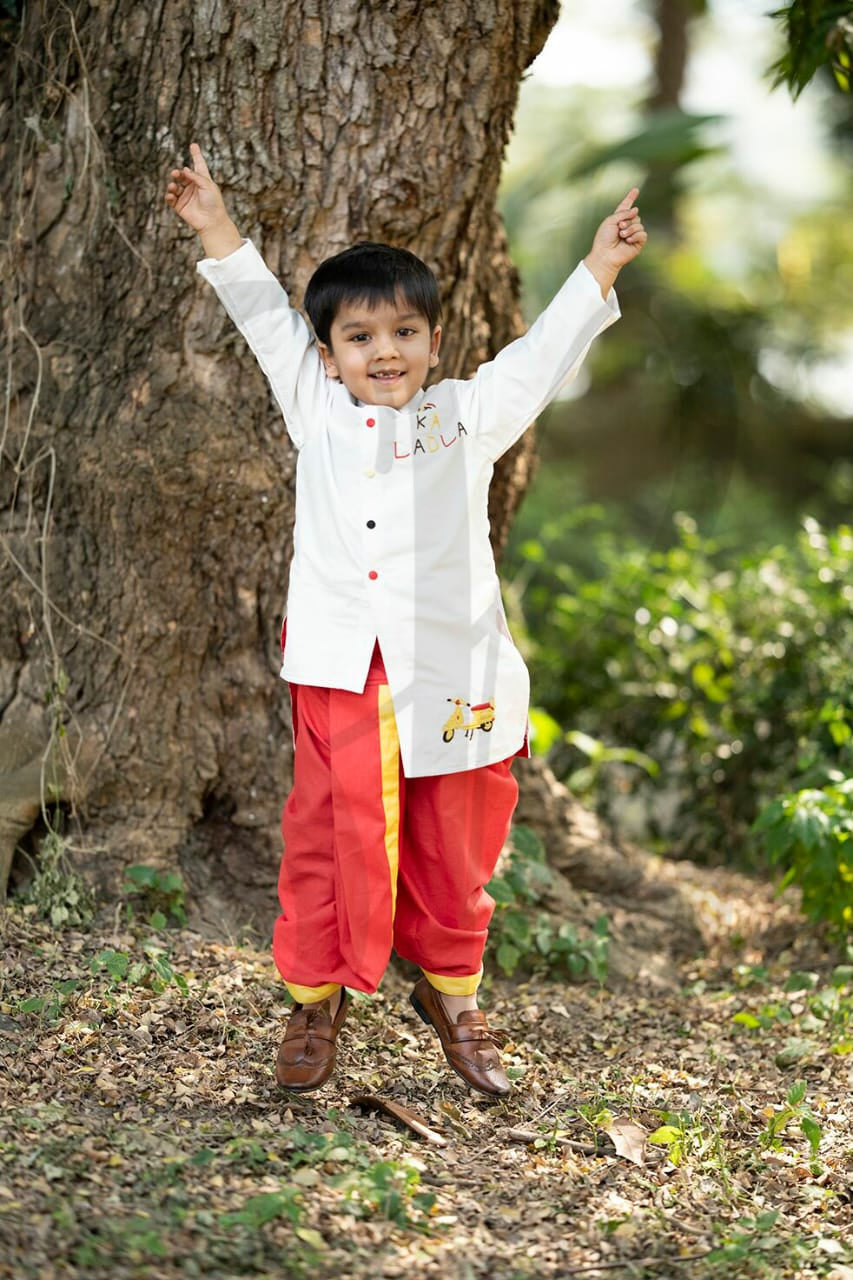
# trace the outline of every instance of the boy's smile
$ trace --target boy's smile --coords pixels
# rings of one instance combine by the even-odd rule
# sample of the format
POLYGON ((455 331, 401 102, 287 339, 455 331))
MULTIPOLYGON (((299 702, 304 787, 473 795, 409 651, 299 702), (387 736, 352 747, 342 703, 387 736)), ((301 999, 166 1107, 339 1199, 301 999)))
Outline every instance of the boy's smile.
POLYGON ((379 302, 373 308, 362 302, 342 303, 331 325, 329 345, 318 343, 319 349, 328 375, 341 381, 353 397, 364 403, 400 409, 406 405, 424 385, 429 369, 437 365, 441 332, 440 325, 430 330, 428 320, 403 297, 399 295, 394 302, 379 302))

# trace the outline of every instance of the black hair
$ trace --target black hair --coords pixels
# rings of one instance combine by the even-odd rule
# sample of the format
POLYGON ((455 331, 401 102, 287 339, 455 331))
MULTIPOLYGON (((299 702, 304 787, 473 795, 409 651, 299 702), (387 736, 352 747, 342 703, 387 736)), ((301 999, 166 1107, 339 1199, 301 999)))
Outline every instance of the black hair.
POLYGON ((370 309, 382 302, 394 303, 400 296, 425 317, 431 330, 439 323, 441 311, 437 282, 431 269, 415 255, 407 250, 376 242, 361 242, 322 262, 311 277, 305 293, 304 304, 318 340, 326 345, 330 345, 330 328, 337 313, 344 302, 364 302, 370 309))

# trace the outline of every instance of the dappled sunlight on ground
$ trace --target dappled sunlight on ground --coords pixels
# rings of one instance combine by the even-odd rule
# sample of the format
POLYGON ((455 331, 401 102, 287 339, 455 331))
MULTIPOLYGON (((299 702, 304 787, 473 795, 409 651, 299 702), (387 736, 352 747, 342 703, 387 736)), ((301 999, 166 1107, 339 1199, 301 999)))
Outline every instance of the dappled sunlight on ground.
POLYGON ((492 1022, 510 1032, 505 1058, 515 1091, 502 1105, 473 1094, 445 1066, 436 1043, 408 1006, 409 979, 394 968, 377 997, 355 1000, 342 1032, 338 1077, 316 1095, 296 1097, 276 1090, 271 1070, 286 1011, 279 982, 266 953, 202 941, 187 931, 158 933, 161 954, 142 948, 148 934, 110 929, 57 934, 17 907, 0 914, 5 959, 0 996, 2 1128, 0 1135, 0 1277, 172 1277, 205 1275, 538 1276, 598 1275, 665 1276, 720 1277, 850 1277, 852 1099, 851 1092, 853 977, 815 949, 804 926, 765 889, 723 872, 718 879, 676 863, 666 873, 679 877, 717 933, 717 944, 681 969, 679 987, 670 992, 493 979, 483 998, 492 1022), (445 1138, 444 1148, 422 1140, 392 1120, 351 1104, 363 1092, 401 1102, 445 1138))

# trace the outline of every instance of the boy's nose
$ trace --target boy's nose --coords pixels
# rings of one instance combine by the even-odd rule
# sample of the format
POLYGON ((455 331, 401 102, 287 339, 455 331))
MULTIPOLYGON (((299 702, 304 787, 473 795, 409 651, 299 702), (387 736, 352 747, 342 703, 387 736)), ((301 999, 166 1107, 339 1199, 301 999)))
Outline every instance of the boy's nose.
POLYGON ((386 359, 395 357, 398 354, 396 341, 393 334, 388 334, 380 337, 377 346, 377 354, 378 358, 386 359))

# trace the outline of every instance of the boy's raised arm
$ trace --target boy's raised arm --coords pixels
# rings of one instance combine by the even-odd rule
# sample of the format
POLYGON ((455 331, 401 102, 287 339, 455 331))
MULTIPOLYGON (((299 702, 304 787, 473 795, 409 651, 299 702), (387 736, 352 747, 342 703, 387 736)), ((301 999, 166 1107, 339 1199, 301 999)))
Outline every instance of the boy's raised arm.
POLYGON ((199 234, 206 256, 221 260, 242 246, 242 237, 228 214, 220 189, 213 180, 198 143, 190 143, 192 165, 172 170, 166 192, 166 202, 178 216, 199 234))
POLYGON ((621 316, 613 286, 620 269, 638 255, 648 238, 634 202, 639 190, 634 187, 598 228, 589 252, 524 336, 506 346, 493 360, 481 366, 469 384, 473 427, 493 462, 512 446, 546 405, 554 399, 561 387, 576 375, 595 336, 621 316))
POLYGON ((197 268, 210 284, 249 345, 268 380, 285 419, 289 435, 298 449, 316 417, 316 404, 326 391, 327 378, 304 318, 290 306, 287 294, 251 243, 244 241, 229 215, 221 191, 212 178, 199 146, 195 142, 190 145, 192 165, 172 170, 165 197, 167 203, 184 222, 199 234, 206 257, 197 268))

